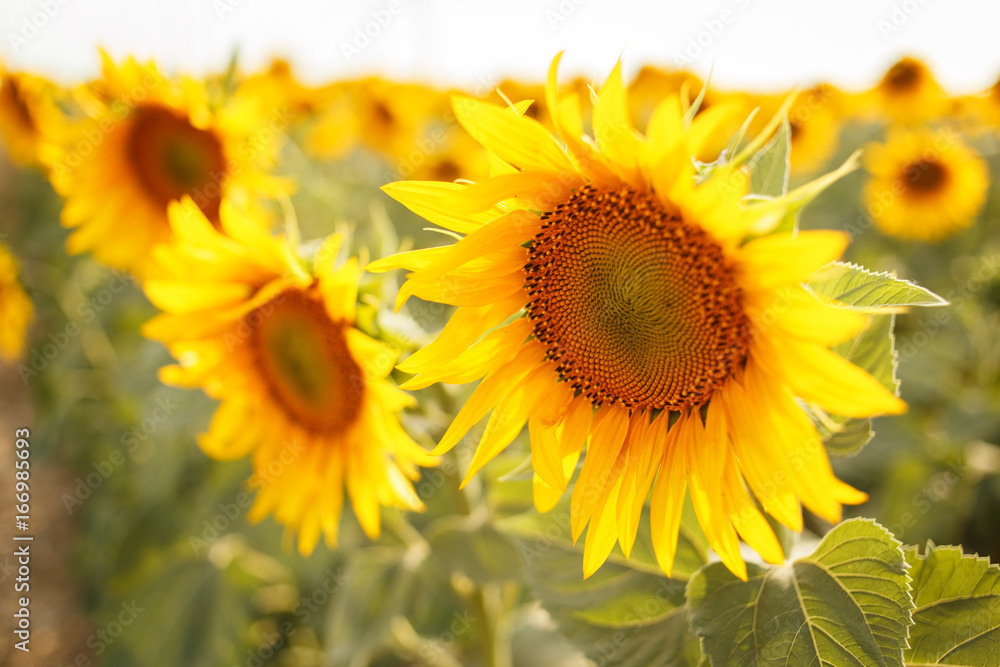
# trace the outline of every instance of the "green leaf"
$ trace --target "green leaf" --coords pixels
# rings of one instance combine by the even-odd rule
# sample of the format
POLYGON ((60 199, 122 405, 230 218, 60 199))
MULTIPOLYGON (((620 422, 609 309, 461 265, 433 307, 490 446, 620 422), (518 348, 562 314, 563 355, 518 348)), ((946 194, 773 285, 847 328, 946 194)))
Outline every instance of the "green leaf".
POLYGON ((833 262, 816 271, 810 278, 806 287, 815 293, 832 299, 849 308, 869 311, 896 312, 911 306, 941 306, 948 305, 947 301, 926 289, 908 281, 899 279, 887 273, 873 272, 851 263, 833 262))
POLYGON ((749 208, 757 208, 761 216, 758 222, 769 234, 793 232, 798 229, 798 221, 803 209, 828 187, 858 166, 860 152, 855 152, 837 169, 783 194, 778 198, 752 194, 745 198, 749 208), (765 224, 770 220, 772 224, 765 224))
POLYGON ((479 520, 474 516, 450 516, 441 519, 429 526, 425 533, 425 537, 431 546, 437 564, 449 572, 461 571, 479 585, 504 580, 517 579, 520 575, 520 558, 516 545, 493 525, 479 520))
MULTIPOLYGON (((867 327, 853 339, 835 346, 832 350, 868 372, 892 392, 898 394, 899 382, 896 373, 898 362, 894 334, 895 314, 871 317, 867 327)), ((819 432, 831 456, 842 457, 857 454, 874 436, 871 418, 852 418, 825 415, 817 418, 819 432)))
POLYGON ((750 194, 767 197, 780 197, 786 194, 789 175, 790 130, 786 117, 781 123, 775 135, 754 157, 749 164, 751 172, 751 183, 750 194))
POLYGON ((913 602, 909 592, 907 566, 900 544, 887 530, 871 520, 855 519, 838 525, 826 536, 811 556, 777 568, 748 564, 748 582, 739 581, 721 562, 706 566, 690 580, 687 591, 692 627, 701 638, 703 650, 714 665, 857 665, 902 666, 913 602))
POLYGON ((102 659, 102 665, 148 665, 152 667, 166 667, 172 665, 190 665, 194 667, 228 664, 240 657, 240 636, 249 621, 242 589, 232 582, 226 583, 226 573, 206 560, 166 559, 150 573, 138 573, 128 589, 123 588, 120 603, 108 607, 98 627, 124 626, 120 640, 108 640, 106 635, 100 645, 109 649, 102 659))
POLYGON ((684 600, 684 588, 688 575, 706 563, 706 546, 689 506, 685 511, 688 516, 680 536, 674 578, 666 577, 656 564, 651 544, 648 512, 644 512, 630 560, 616 548, 606 564, 585 581, 582 576, 583 540, 575 546, 571 541, 568 498, 544 515, 533 510, 504 519, 500 527, 518 537, 521 555, 532 590, 559 626, 562 633, 590 659, 601 665, 638 667, 657 666, 696 666, 700 658, 697 642, 690 634, 684 600))
POLYGON ((906 665, 995 666, 1000 655, 1000 569, 986 559, 963 554, 960 547, 935 547, 930 541, 922 557, 914 546, 906 549, 905 557, 910 566, 916 607, 913 613, 914 625, 911 629, 910 649, 906 653, 906 665))
POLYGON ((683 124, 685 128, 690 125, 694 118, 701 109, 702 104, 709 85, 706 79, 697 97, 691 104, 689 108, 685 113, 683 119, 683 124))
POLYGON ((368 664, 380 645, 385 641, 393 618, 401 614, 405 615, 419 588, 420 572, 427 563, 428 552, 418 544, 405 548, 377 546, 357 551, 346 569, 344 583, 333 597, 327 629, 326 664, 334 666, 368 664))
POLYGON ((896 376, 897 354, 894 348, 894 335, 895 315, 871 316, 868 326, 853 339, 840 344, 831 349, 835 352, 868 372, 890 391, 898 392, 899 382, 896 376))

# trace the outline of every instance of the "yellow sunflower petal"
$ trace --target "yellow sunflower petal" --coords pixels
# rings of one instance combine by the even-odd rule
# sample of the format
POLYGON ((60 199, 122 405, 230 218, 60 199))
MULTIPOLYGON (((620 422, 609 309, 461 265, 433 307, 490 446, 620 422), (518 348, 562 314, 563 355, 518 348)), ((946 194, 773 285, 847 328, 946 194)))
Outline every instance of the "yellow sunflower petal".
POLYGON ((767 289, 804 282, 820 267, 839 258, 847 247, 849 236, 843 232, 824 230, 812 230, 793 235, 777 234, 759 238, 751 241, 739 249, 739 274, 746 283, 760 289, 767 289))
POLYGON ((907 408, 906 403, 865 371, 819 344, 801 341, 787 336, 776 338, 765 338, 758 341, 758 349, 755 356, 769 370, 784 377, 796 395, 805 400, 816 404, 834 414, 851 417, 864 417, 885 414, 903 414, 907 408))
POLYGON ((530 117, 511 114, 501 107, 474 98, 456 95, 452 98, 453 108, 458 120, 474 139, 506 161, 525 171, 534 171, 556 173, 573 173, 573 167, 565 153, 544 127, 530 117))

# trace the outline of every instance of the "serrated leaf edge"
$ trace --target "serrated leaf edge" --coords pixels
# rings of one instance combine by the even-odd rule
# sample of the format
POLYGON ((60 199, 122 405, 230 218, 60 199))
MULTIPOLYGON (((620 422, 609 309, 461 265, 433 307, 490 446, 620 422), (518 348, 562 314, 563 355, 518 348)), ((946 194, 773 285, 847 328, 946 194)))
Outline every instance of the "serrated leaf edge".
POLYGON ((845 304, 832 297, 818 292, 807 282, 803 284, 804 288, 819 299, 826 299, 832 306, 872 314, 885 314, 906 312, 909 307, 939 307, 951 305, 949 301, 937 294, 911 281, 899 278, 888 272, 879 272, 873 271, 852 262, 834 261, 819 268, 813 275, 831 266, 842 266, 853 271, 860 271, 864 276, 882 279, 886 278, 923 293, 937 300, 933 303, 915 303, 860 307, 845 304))

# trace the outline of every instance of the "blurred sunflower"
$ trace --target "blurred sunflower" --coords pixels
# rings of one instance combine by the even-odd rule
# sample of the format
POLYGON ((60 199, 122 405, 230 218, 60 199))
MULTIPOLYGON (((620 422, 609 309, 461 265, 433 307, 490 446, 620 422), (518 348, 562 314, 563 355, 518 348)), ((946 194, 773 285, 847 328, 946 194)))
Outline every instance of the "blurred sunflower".
POLYGON ((415 141, 409 153, 402 155, 400 160, 394 165, 399 176, 406 179, 453 181, 460 179, 478 179, 489 174, 489 166, 485 150, 466 133, 460 126, 433 122, 415 141))
POLYGON ((894 237, 932 242, 970 225, 985 202, 988 185, 988 170, 986 164, 952 132, 944 128, 937 131, 926 129, 912 131, 901 129, 889 130, 885 144, 872 144, 866 147, 865 167, 873 175, 864 188, 864 204, 881 230, 894 237))
POLYGON ((799 97, 789 111, 790 145, 790 164, 792 174, 813 172, 825 164, 837 148, 839 131, 836 117, 830 109, 820 104, 814 106, 810 105, 810 95, 806 94, 799 97))
POLYGON ((430 116, 434 104, 435 92, 420 85, 399 83, 376 77, 336 84, 330 92, 331 103, 321 115, 308 141, 308 147, 314 154, 328 158, 337 157, 359 144, 382 154, 392 160, 397 160, 410 151, 415 140, 430 116))
POLYGON ((512 79, 504 79, 499 84, 485 99, 498 104, 507 104, 507 100, 533 100, 532 104, 523 114, 545 124, 551 123, 550 113, 545 102, 545 88, 543 84, 520 81, 512 79))
POLYGON ((296 76, 290 63, 283 59, 275 58, 266 69, 248 76, 240 82, 234 93, 236 98, 248 97, 252 100, 270 100, 273 105, 285 107, 291 118, 299 119, 317 112, 323 105, 324 101, 321 91, 304 85, 296 76))
POLYGON ((12 161, 20 165, 35 165, 40 163, 40 151, 45 144, 54 137, 50 136, 59 126, 60 114, 55 102, 58 92, 57 87, 46 79, 26 73, 12 72, 0 66, 0 133, 12 161))
POLYGON ((822 82, 808 89, 804 94, 818 101, 832 112, 836 120, 842 122, 858 115, 861 104, 861 94, 846 91, 826 82, 822 82))
POLYGON ((870 111, 893 122, 907 124, 913 124, 941 117, 946 110, 949 103, 944 92, 927 66, 915 58, 904 57, 892 66, 870 93, 870 111))
MULTIPOLYGON (((646 126, 654 109, 666 97, 673 94, 680 94, 682 90, 694 91, 690 95, 696 96, 705 84, 697 75, 683 70, 669 70, 647 65, 642 67, 628 86, 628 96, 630 104, 630 117, 633 124, 638 127, 646 126)), ((714 92, 710 88, 700 108, 704 110, 710 107, 713 101, 714 92)))
MULTIPOLYGON (((717 160, 722 152, 728 148, 731 139, 746 118, 760 102, 758 97, 750 94, 727 92, 706 85, 704 81, 695 75, 685 71, 662 70, 654 67, 643 67, 630 85, 628 92, 630 118, 635 127, 646 126, 659 103, 670 95, 678 95, 686 110, 703 93, 701 101, 695 111, 698 116, 713 109, 726 121, 719 124, 713 137, 706 138, 694 155, 697 160, 707 163, 717 160)), ((763 126, 758 115, 755 130, 763 126)))
POLYGON ((13 361, 19 358, 24 348, 27 327, 33 317, 34 311, 30 300, 18 281, 18 269, 16 260, 5 244, 0 243, 0 321, 3 325, 0 329, 0 360, 13 361))
POLYGON ((61 223, 75 230, 66 242, 69 253, 91 251, 100 262, 143 276, 149 269, 149 249, 169 240, 168 205, 184 196, 191 196, 208 218, 218 225, 220 203, 229 196, 272 195, 287 191, 288 183, 262 173, 261 168, 272 164, 282 119, 262 111, 267 101, 253 100, 218 108, 210 106, 206 86, 190 79, 168 81, 152 63, 141 65, 131 58, 118 66, 104 53, 103 77, 78 91, 78 101, 86 117, 72 125, 59 150, 47 161, 53 186, 66 199, 61 223))
POLYGON ((1000 78, 989 89, 978 95, 959 98, 959 103, 961 110, 966 112, 965 115, 973 117, 980 122, 993 127, 1000 127, 1000 78))
POLYGON ((380 534, 380 506, 423 509, 410 481, 418 477, 418 465, 434 465, 434 460, 402 430, 397 413, 414 401, 387 380, 397 353, 355 327, 359 269, 354 258, 335 268, 341 240, 333 236, 320 251, 311 273, 283 238, 275 238, 225 200, 220 209, 221 232, 189 198, 170 205, 170 222, 177 239, 174 245, 158 247, 154 253, 166 276, 145 283, 146 295, 164 312, 145 325, 143 334, 165 343, 180 365, 161 368, 161 381, 174 386, 201 389, 220 402, 208 431, 197 442, 213 459, 228 460, 251 454, 255 472, 250 484, 260 488, 249 516, 256 521, 270 514, 298 536, 299 552, 309 554, 322 534, 328 545, 335 545, 345 489, 363 530, 373 539, 380 534))
POLYGON ((602 88, 593 110, 594 141, 584 136, 580 111, 561 104, 556 89, 557 58, 549 72, 547 95, 561 142, 521 111, 457 96, 453 106, 462 125, 491 152, 492 178, 475 185, 420 182, 390 184, 384 190, 420 215, 465 237, 453 245, 413 251, 374 262, 369 270, 410 269, 397 301, 400 306, 409 296, 459 306, 437 340, 408 358, 399 368, 416 374, 403 388, 482 380, 434 450, 437 455, 455 446, 473 425, 493 410, 464 481, 505 448, 527 422, 535 474, 535 502, 540 510, 551 508, 565 489, 584 447, 587 453, 572 493, 572 532, 575 540, 589 523, 584 550, 584 574, 589 577, 606 559, 617 541, 628 556, 650 488, 653 541, 660 567, 671 572, 686 487, 711 545, 734 574, 746 578, 739 536, 771 563, 783 559, 781 546, 744 487, 745 481, 768 513, 795 531, 803 527, 799 502, 832 523, 841 519, 841 503, 859 503, 867 496, 835 478, 815 428, 797 401, 835 414, 856 416, 903 412, 907 406, 873 377, 827 349, 862 330, 866 317, 821 301, 801 286, 815 269, 841 256, 847 236, 831 231, 769 234, 791 207, 800 205, 853 165, 777 199, 744 206, 750 178, 744 166, 781 120, 776 117, 759 137, 727 163, 698 173, 692 159, 732 113, 716 106, 685 122, 682 101, 675 95, 660 101, 643 136, 631 128, 619 67, 602 88))
MULTIPOLYGON (((840 127, 837 116, 832 107, 831 90, 825 87, 818 87, 803 92, 797 95, 787 114, 790 133, 790 164, 792 174, 800 174, 812 172, 823 166, 837 148, 840 127)), ((770 95, 759 98, 757 103, 763 111, 758 118, 766 119, 780 108, 787 95, 770 95)), ((765 121, 760 120, 756 129, 765 121)))

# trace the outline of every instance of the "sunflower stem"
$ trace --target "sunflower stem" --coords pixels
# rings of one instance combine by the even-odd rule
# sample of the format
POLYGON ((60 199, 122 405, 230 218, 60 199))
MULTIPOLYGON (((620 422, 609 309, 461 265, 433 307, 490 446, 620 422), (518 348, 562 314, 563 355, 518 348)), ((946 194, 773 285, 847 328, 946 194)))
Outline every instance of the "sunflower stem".
MULTIPOLYGON (((510 625, 506 612, 510 605, 506 604, 508 595, 504 595, 503 584, 486 584, 474 586, 467 596, 469 606, 477 619, 480 630, 484 667, 511 667, 512 663, 511 651, 509 645, 510 625)), ((461 480, 452 466, 445 474, 456 512, 467 517, 472 514, 473 509, 465 490, 461 488, 461 480)))
POLYGON ((301 236, 294 207, 288 195, 281 193, 277 197, 282 209, 284 217, 285 232, 290 246, 298 252, 301 241, 301 236))

